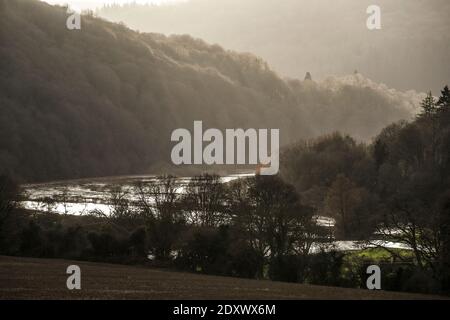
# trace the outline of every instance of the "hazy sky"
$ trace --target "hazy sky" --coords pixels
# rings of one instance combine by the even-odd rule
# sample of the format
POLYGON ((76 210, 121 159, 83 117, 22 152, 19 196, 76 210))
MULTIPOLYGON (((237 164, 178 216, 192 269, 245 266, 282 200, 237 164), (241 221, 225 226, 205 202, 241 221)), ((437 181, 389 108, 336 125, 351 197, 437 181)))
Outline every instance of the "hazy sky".
POLYGON ((143 4, 147 3, 160 4, 175 2, 187 1, 185 0, 40 0, 52 4, 68 4, 71 8, 76 10, 93 9, 103 6, 105 4, 112 4, 117 3, 115 4, 136 3, 143 4))

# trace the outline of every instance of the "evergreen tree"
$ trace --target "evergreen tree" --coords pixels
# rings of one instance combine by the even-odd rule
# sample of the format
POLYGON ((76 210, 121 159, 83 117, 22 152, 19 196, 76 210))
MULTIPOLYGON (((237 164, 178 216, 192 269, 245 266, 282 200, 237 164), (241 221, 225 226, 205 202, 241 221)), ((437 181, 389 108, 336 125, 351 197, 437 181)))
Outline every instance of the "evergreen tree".
POLYGON ((450 107, 450 91, 447 84, 441 92, 441 95, 438 100, 436 104, 441 111, 448 110, 450 107))
POLYGON ((421 117, 425 116, 426 117, 434 116, 432 115, 436 114, 437 109, 435 99, 432 94, 430 90, 426 97, 421 103, 422 112, 421 112, 419 116, 421 117))

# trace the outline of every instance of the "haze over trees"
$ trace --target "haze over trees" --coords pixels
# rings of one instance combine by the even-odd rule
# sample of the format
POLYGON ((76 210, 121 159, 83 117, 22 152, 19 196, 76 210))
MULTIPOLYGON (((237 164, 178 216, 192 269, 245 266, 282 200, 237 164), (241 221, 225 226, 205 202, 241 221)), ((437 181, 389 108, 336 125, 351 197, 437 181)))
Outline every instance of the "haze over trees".
POLYGON ((142 31, 160 32, 166 34, 189 34, 234 50, 250 52, 262 57, 281 75, 301 79, 310 71, 316 81, 332 74, 339 75, 350 74, 356 69, 369 78, 400 90, 437 91, 449 82, 450 68, 447 62, 450 55, 450 25, 447 20, 450 13, 450 3, 446 0, 376 0, 347 0, 343 1, 327 0, 190 0, 175 5, 159 6, 128 4, 121 7, 110 5, 98 11, 99 15, 113 21, 122 21, 132 28, 142 31), (373 4, 380 6, 382 30, 371 31, 366 28, 366 9, 373 4))
MULTIPOLYGON (((443 293, 450 292, 450 92, 447 85, 437 95, 398 91, 368 79, 359 73, 317 81, 314 72, 308 73, 304 80, 283 79, 256 55, 230 51, 187 35, 170 36, 132 31, 124 25, 106 21, 89 14, 82 16, 82 30, 70 31, 66 29, 67 8, 50 6, 35 0, 0 0, 0 254, 8 255, 86 260, 159 266, 199 273, 358 288, 365 285, 366 265, 377 264, 383 267, 383 289, 443 293), (24 209, 18 205, 24 197, 17 182, 152 172, 169 163, 171 131, 178 128, 191 128, 195 120, 202 120, 206 128, 279 128, 281 133, 280 174, 273 176, 253 176, 224 183, 218 175, 205 173, 181 180, 169 175, 143 180, 133 186, 113 185, 105 202, 111 209, 109 214, 100 211, 80 212, 80 216, 55 213, 55 204, 69 201, 69 191, 61 189, 55 198, 45 195, 37 209, 24 209), (336 250, 339 241, 358 243, 362 248, 356 251, 336 250), (335 225, 322 225, 318 220, 332 217, 335 225)), ((278 38, 267 31, 265 42, 278 38)), ((435 21, 441 22, 439 12, 435 21)), ((294 5, 288 0, 283 5, 294 5)))
POLYGON ((110 190, 111 215, 94 212, 79 216, 55 214, 50 204, 38 214, 17 208, 18 188, 11 179, 0 177, 0 254, 40 257, 53 257, 162 266, 200 273, 349 287, 365 287, 366 266, 373 264, 382 265, 383 289, 393 290, 448 293, 450 289, 449 219, 450 179, 450 90, 446 86, 437 100, 429 96, 424 98, 421 111, 414 121, 394 123, 384 128, 371 143, 357 143, 352 137, 336 133, 313 139, 304 140, 283 149, 281 173, 276 176, 255 176, 221 184, 218 175, 201 174, 179 184, 173 176, 164 176, 138 183, 133 187, 134 197, 125 196, 131 190, 118 185, 110 190), (360 240, 360 251, 338 251, 333 249, 336 240, 360 240), (317 224, 317 216, 335 217, 336 223, 333 227, 317 224), (388 243, 395 243, 398 247, 392 248, 388 243))
POLYGON ((191 128, 194 120, 202 120, 206 127, 225 128, 280 128, 281 143, 285 145, 301 138, 309 138, 336 130, 348 133, 359 139, 367 140, 392 121, 411 118, 418 108, 420 95, 399 92, 373 82, 358 74, 341 78, 331 78, 324 82, 283 80, 260 58, 251 54, 229 51, 186 35, 166 37, 160 34, 139 33, 89 15, 82 16, 82 30, 70 31, 66 29, 67 8, 49 5, 33 0, 0 0, 0 172, 15 177, 20 181, 41 181, 57 179, 153 172, 160 166, 170 162, 170 133, 177 128, 191 128))
POLYGON ((371 239, 381 239, 402 244, 412 249, 417 272, 408 276, 430 290, 439 281, 444 288, 449 288, 450 271, 449 266, 449 238, 450 160, 450 91, 446 85, 437 100, 430 94, 423 99, 421 110, 415 121, 395 123, 384 128, 371 145, 359 144, 349 137, 337 133, 314 140, 300 142, 285 151, 282 171, 283 177, 294 185, 302 198, 320 214, 335 216, 337 221, 334 235, 339 239, 363 239, 378 247, 382 247, 401 263, 406 260, 398 251, 392 250, 371 239))

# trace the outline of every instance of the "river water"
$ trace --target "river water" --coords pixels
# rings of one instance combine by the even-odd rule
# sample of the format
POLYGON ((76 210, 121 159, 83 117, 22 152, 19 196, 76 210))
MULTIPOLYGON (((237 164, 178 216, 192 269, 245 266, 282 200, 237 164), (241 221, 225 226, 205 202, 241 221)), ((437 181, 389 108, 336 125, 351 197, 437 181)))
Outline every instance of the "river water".
MULTIPOLYGON (((134 188, 137 183, 143 183, 156 180, 158 176, 150 175, 140 175, 138 176, 125 176, 58 181, 54 182, 34 184, 27 184, 22 186, 24 198, 21 202, 21 206, 27 209, 39 211, 50 211, 56 213, 63 214, 82 215, 94 211, 109 215, 112 209, 109 202, 111 195, 111 191, 118 186, 127 192, 129 200, 137 200, 134 188), (48 201, 48 199, 53 199, 53 201, 48 201)), ((334 241, 329 244, 336 250, 348 251, 361 249, 364 244, 357 241, 334 241)), ((315 220, 318 225, 331 228, 336 224, 333 218, 321 216, 314 216, 315 220)), ((227 183, 236 179, 250 177, 254 175, 253 173, 240 174, 230 175, 221 177, 222 183, 227 183)), ((379 240, 378 245, 382 245, 390 248, 409 249, 408 247, 400 243, 386 242, 379 240)), ((183 186, 189 182, 190 177, 177 178, 179 186, 179 192, 183 193, 183 186)), ((316 251, 313 247, 312 251, 316 251)))
MULTIPOLYGON (((100 211, 108 216, 112 210, 109 201, 113 189, 120 186, 126 194, 129 200, 137 200, 134 188, 136 184, 158 180, 158 177, 153 175, 137 175, 135 176, 123 176, 72 180, 58 181, 46 183, 32 184, 27 184, 22 186, 24 198, 21 202, 21 206, 27 209, 39 211, 49 211, 62 214, 71 214, 75 215, 86 214, 92 211, 100 211)), ((244 173, 225 176, 221 177, 221 182, 226 183, 241 178, 250 177, 255 174, 250 173, 244 173)), ((181 177, 176 179, 179 186, 178 192, 182 193, 185 184, 189 182, 192 177, 181 177)))

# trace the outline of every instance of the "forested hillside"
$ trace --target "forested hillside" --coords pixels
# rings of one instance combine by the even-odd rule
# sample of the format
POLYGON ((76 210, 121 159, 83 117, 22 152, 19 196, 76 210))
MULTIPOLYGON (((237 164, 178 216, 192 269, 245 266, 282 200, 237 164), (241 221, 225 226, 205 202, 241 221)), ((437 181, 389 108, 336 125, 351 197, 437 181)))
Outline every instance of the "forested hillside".
POLYGON ((417 95, 413 93, 402 93, 374 83, 358 74, 343 79, 335 78, 319 83, 311 81, 283 80, 261 59, 254 55, 231 52, 186 35, 167 37, 163 35, 135 32, 120 24, 111 23, 90 15, 83 15, 81 29, 71 31, 66 28, 67 8, 49 5, 35 0, 0 0, 0 174, 8 174, 21 181, 30 181, 150 172, 155 165, 170 161, 170 134, 174 129, 182 127, 190 129, 194 120, 203 120, 204 126, 220 128, 280 128, 282 143, 286 144, 301 138, 310 138, 322 133, 338 130, 348 133, 360 139, 369 139, 383 127, 394 121, 411 117, 416 107, 417 95))
POLYGON ((175 5, 157 6, 132 3, 121 6, 110 5, 98 11, 99 15, 113 21, 122 21, 134 29, 169 34, 189 34, 234 50, 253 52, 262 57, 277 71, 283 75, 298 78, 309 72, 317 79, 332 74, 349 74, 356 69, 371 79, 401 90, 415 89, 421 91, 431 90, 436 94, 449 81, 450 67, 447 62, 450 51, 450 26, 448 19, 450 12, 450 2, 446 0, 348 0, 342 1, 326 0, 189 0, 175 5), (371 5, 378 5, 381 10, 381 30, 371 31, 366 28, 367 8, 371 5))
MULTIPOLYGON (((91 210, 78 206, 80 215, 67 214, 70 192, 61 190, 54 184, 54 195, 37 201, 42 204, 26 210, 17 207, 18 188, 10 179, 0 176, 0 255, 68 259, 161 266, 190 272, 344 287, 366 288, 367 266, 376 264, 382 268, 381 281, 383 290, 435 293, 450 293, 450 106, 450 89, 445 86, 438 100, 428 96, 422 101, 420 113, 414 121, 395 123, 384 128, 371 144, 356 142, 353 138, 337 133, 291 145, 283 150, 280 175, 271 176, 257 175, 225 182, 217 175, 201 174, 186 180, 167 175, 154 179, 140 179, 134 183, 120 184, 117 179, 102 196, 108 204, 108 211, 103 207, 91 210), (55 202, 61 203, 65 209, 65 214, 57 214, 55 202)), ((88 180, 102 190, 93 179, 88 180)))

